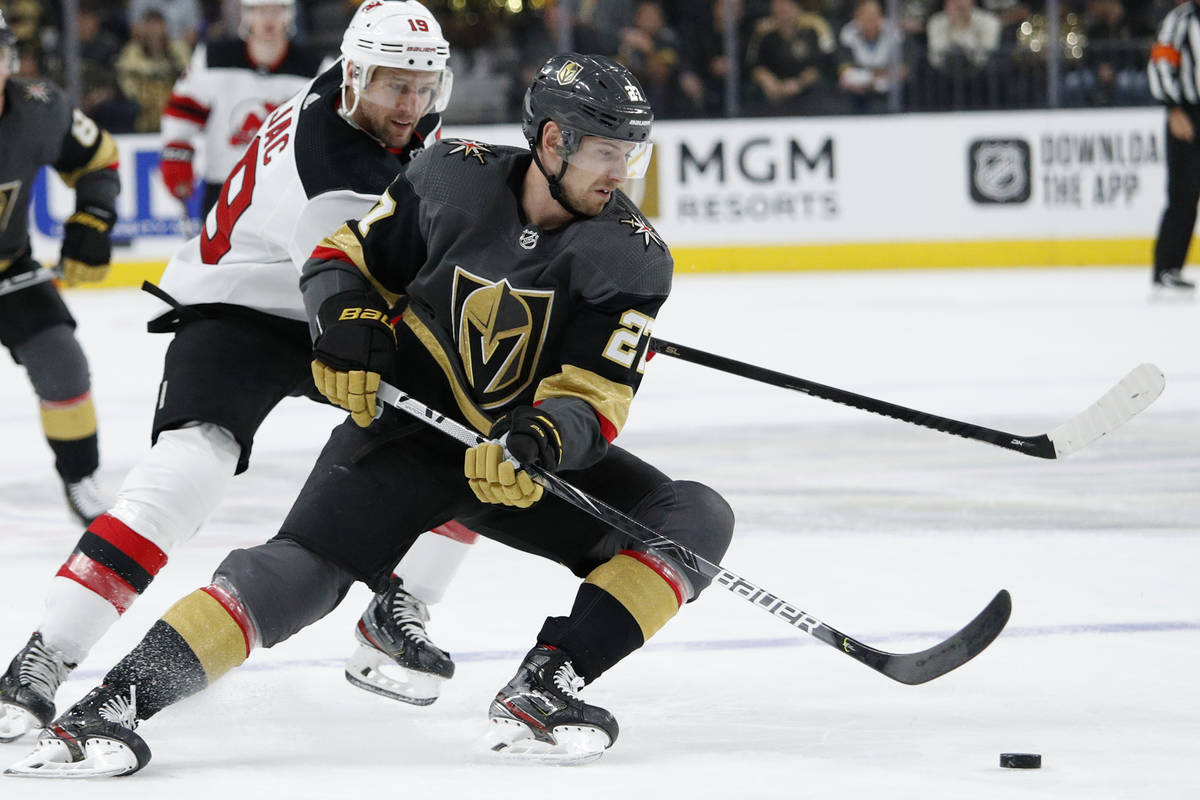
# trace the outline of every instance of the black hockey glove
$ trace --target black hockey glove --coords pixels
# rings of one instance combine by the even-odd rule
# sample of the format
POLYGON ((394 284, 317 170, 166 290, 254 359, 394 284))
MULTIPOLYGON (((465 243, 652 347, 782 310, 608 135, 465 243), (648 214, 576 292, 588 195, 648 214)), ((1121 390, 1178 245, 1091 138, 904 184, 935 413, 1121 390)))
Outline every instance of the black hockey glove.
POLYGON ((548 414, 530 406, 519 406, 496 422, 489 433, 490 438, 498 439, 507 433, 506 445, 510 454, 523 465, 533 465, 550 472, 556 471, 561 461, 562 453, 562 440, 556 425, 548 414))
POLYGON ((84 282, 94 282, 102 280, 108 274, 111 258, 110 232, 116 221, 116 214, 110 210, 96 206, 87 206, 68 217, 64 225, 64 238, 60 257, 62 262, 64 282, 69 286, 84 282))
POLYGON ((315 385, 332 403, 349 411, 356 424, 366 428, 371 424, 375 410, 376 396, 382 373, 395 357, 396 337, 384 303, 375 293, 363 290, 352 290, 331 296, 322 303, 318 312, 319 334, 314 343, 312 369, 315 385))

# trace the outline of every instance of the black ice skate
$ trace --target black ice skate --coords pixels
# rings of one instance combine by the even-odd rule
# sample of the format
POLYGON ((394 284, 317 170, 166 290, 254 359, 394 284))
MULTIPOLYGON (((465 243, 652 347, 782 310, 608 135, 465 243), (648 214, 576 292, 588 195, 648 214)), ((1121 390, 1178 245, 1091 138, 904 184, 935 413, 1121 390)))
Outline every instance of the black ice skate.
POLYGON ((145 742, 134 730, 137 725, 137 685, 98 687, 43 730, 33 752, 4 771, 5 775, 29 777, 62 778, 88 778, 127 775, 138 771, 150 761, 151 753, 145 742))
POLYGON ((584 703, 578 696, 585 682, 576 673, 572 663, 563 651, 544 645, 536 645, 526 656, 516 675, 497 695, 489 708, 490 726, 487 742, 493 752, 510 758, 566 765, 586 763, 598 759, 615 741, 618 735, 618 723, 606 709, 584 703))
POLYGON ((1155 275, 1153 279, 1153 284, 1156 289, 1162 289, 1171 290, 1177 292, 1190 292, 1194 290, 1195 286, 1194 282, 1184 279, 1181 275, 1179 271, 1164 271, 1155 275))
POLYGON ((356 627, 355 636, 360 644, 358 650, 346 661, 345 674, 348 681, 362 689, 415 705, 429 705, 438 698, 441 682, 454 676, 454 664, 449 654, 435 645, 429 638, 424 627, 429 615, 425 604, 405 590, 401 579, 393 576, 388 589, 374 597, 356 627))
POLYGON ((73 517, 85 527, 89 526, 95 519, 108 510, 111 504, 109 499, 102 492, 94 475, 89 475, 77 481, 64 481, 64 492, 68 507, 73 517))
POLYGON ((35 631, 26 645, 14 658, 0 680, 0 742, 10 742, 30 731, 47 725, 55 715, 54 698, 59 687, 76 665, 67 663, 58 651, 44 644, 40 633, 35 631))

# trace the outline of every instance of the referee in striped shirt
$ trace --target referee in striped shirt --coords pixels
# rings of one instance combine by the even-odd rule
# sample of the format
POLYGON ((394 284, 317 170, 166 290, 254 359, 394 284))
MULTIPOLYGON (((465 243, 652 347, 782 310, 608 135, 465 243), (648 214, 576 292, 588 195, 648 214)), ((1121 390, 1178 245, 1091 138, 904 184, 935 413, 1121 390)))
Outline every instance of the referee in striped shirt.
POLYGON ((1200 83, 1200 0, 1186 0, 1170 11, 1163 20, 1151 51, 1148 67, 1149 82, 1153 96, 1167 106, 1167 204, 1162 217, 1155 246, 1153 284, 1178 291, 1194 291, 1194 283, 1185 279, 1181 275, 1197 218, 1197 207, 1200 199, 1200 83))

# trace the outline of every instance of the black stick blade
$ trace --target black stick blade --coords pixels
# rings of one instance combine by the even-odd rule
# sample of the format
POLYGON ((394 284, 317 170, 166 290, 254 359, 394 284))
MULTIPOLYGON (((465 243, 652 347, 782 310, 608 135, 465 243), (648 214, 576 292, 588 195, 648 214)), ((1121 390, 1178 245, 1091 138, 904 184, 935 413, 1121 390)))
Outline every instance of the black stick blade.
POLYGON ((975 618, 959 631, 939 644, 920 652, 909 654, 895 654, 879 653, 884 657, 876 668, 885 675, 899 682, 910 685, 922 684, 950 672, 978 655, 996 639, 1006 625, 1011 613, 1011 596, 1007 590, 1000 590, 990 603, 975 618))

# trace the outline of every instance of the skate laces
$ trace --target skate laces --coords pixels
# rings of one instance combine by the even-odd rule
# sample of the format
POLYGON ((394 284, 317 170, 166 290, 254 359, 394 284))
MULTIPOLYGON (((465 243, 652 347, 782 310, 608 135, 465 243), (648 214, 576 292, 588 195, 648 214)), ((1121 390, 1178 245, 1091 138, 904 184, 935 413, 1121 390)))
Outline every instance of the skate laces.
POLYGON ((137 727, 136 685, 130 684, 128 698, 122 693, 117 694, 99 706, 98 713, 100 717, 112 723, 120 725, 132 731, 137 727))
POLYGON ((576 700, 580 699, 579 694, 586 682, 576 672, 571 661, 566 661, 555 670, 552 679, 554 685, 564 694, 576 700))
POLYGON ((19 671, 19 682, 52 702, 58 688, 74 667, 69 665, 51 648, 45 645, 39 639, 31 642, 21 660, 19 671))
POLYGON ((424 622, 430 618, 425 603, 398 587, 391 603, 391 621, 408 637, 421 644, 431 647, 436 647, 429 638, 424 627, 424 622))
POLYGON ((95 517, 107 510, 107 503, 94 476, 89 475, 77 481, 65 483, 66 492, 71 505, 84 516, 95 517))

